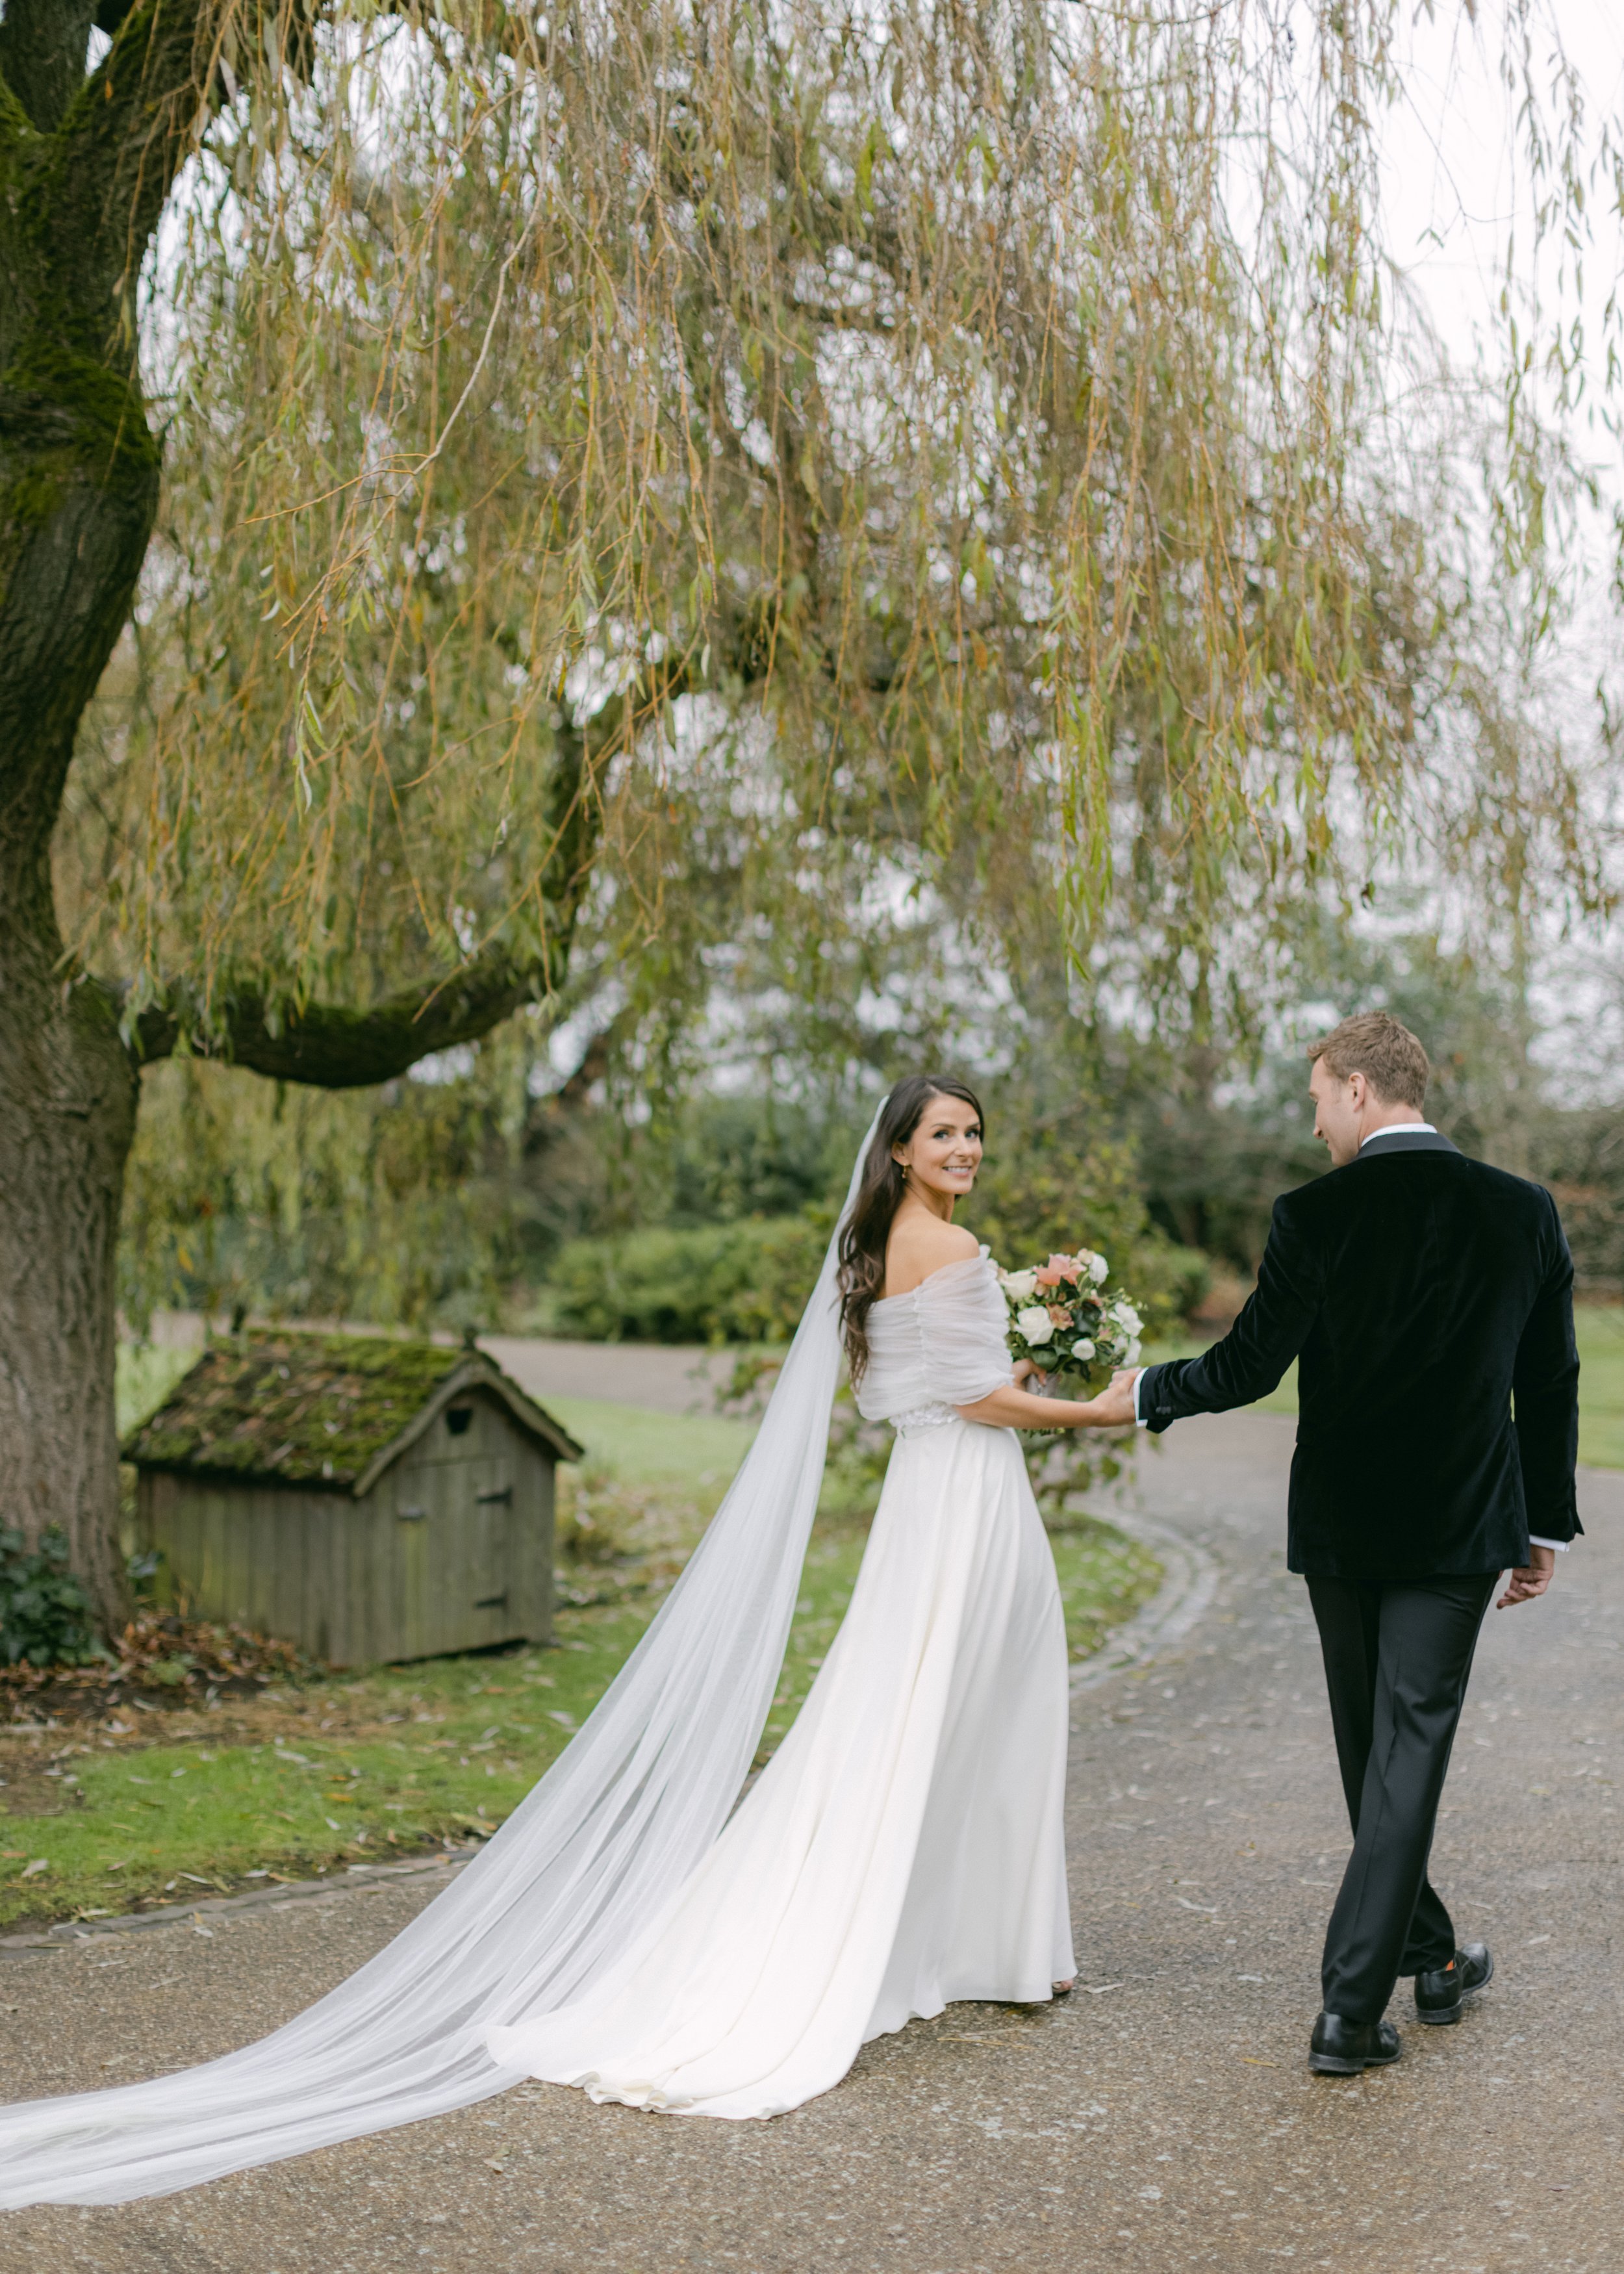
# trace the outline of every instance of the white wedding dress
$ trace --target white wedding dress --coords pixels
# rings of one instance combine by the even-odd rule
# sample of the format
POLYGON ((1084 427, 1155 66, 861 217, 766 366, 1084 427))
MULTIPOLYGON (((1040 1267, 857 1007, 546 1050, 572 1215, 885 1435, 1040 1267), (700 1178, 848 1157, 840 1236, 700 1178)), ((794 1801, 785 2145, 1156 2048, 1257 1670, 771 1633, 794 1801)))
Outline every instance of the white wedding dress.
POLYGON ((858 1401, 866 1418, 892 1421, 898 1434, 849 1611, 794 1726, 703 1862, 622 1959, 579 2001, 489 2036, 500 2064, 637 2107, 733 2119, 773 2117, 834 2086, 867 2040, 962 1999, 1039 2001, 1073 1973, 1062 1828, 1067 1734, 1067 1648, 1052 1556, 1013 1432, 966 1422, 955 1412, 1011 1380, 1004 1303, 986 1254, 936 1272, 912 1293, 876 1302, 868 1319, 871 1359, 858 1401))
MULTIPOLYGON (((405 1929, 347 1979, 269 2035, 205 2063, 137 2083, 0 2107, 0 2210, 41 2202, 111 2203, 162 2194, 478 2103, 536 2074, 639 2105, 728 2117, 770 2116, 837 2083, 864 2039, 957 1999, 1040 1999, 1072 1971, 1062 1852, 1067 1670, 1054 1564, 1012 1434, 966 1423, 954 1412, 1010 1379, 1003 1301, 986 1257, 951 1267, 872 1311, 863 1412, 895 1421, 899 1434, 850 1611, 794 1728, 741 1804, 739 1798, 778 1682, 820 1486, 841 1358, 836 1233, 759 1430, 717 1515, 655 1618, 581 1730, 488 1843, 405 1929)), ((853 1168, 849 1212, 878 1116, 853 1168)))

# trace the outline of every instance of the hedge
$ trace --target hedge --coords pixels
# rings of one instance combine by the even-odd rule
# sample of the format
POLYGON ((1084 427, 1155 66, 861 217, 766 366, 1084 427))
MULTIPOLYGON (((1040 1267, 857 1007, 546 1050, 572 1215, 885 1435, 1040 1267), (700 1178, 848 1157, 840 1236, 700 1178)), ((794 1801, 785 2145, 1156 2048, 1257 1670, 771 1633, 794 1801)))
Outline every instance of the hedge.
POLYGON ((778 1343, 792 1337, 817 1276, 828 1239, 827 1228, 803 1216, 753 1219, 685 1230, 657 1228, 607 1239, 572 1240, 559 1252, 549 1276, 554 1331, 592 1340, 684 1344, 778 1343))

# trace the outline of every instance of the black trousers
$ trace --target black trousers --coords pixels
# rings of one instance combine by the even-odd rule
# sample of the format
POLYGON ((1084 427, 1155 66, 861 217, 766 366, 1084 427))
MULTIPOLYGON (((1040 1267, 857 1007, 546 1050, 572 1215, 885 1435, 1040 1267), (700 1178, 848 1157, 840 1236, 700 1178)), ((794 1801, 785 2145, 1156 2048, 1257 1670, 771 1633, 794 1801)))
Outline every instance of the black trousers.
POLYGON ((1450 1916, 1426 1877, 1438 1809, 1479 1630, 1499 1574, 1391 1581, 1310 1577, 1307 1584, 1320 1633, 1342 1777, 1355 1840, 1327 1933, 1322 1968, 1324 2007, 1357 2023, 1380 2019, 1398 1977, 1447 1966, 1457 1947, 1450 1916))

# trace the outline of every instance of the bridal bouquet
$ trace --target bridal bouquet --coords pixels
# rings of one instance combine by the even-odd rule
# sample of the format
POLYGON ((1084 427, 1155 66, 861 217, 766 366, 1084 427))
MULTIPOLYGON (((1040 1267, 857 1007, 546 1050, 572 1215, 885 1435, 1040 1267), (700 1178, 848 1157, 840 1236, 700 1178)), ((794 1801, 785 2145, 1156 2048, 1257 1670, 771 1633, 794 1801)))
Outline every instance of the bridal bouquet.
POLYGON ((1079 1375, 1085 1383, 1108 1379, 1111 1370, 1136 1363, 1140 1351, 1141 1316, 1124 1290, 1109 1288, 1109 1267, 1105 1256, 1086 1249, 1074 1254, 1052 1254, 1044 1264, 1017 1271, 996 1270, 1009 1310, 1011 1347, 1015 1359, 1029 1359, 1048 1375, 1079 1375))

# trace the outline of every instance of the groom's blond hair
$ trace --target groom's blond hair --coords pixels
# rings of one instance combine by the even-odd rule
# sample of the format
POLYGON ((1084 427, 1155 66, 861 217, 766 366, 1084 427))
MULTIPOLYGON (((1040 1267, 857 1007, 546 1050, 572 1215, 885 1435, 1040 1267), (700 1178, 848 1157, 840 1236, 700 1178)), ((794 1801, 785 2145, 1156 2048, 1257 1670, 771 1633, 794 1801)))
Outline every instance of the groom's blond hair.
POLYGON ((1376 1011, 1350 1016, 1306 1049, 1310 1060, 1323 1059, 1330 1073, 1344 1082, 1356 1072, 1363 1074, 1373 1093, 1384 1104, 1403 1103, 1422 1110, 1431 1071, 1427 1054, 1417 1036, 1387 1012, 1376 1011))

